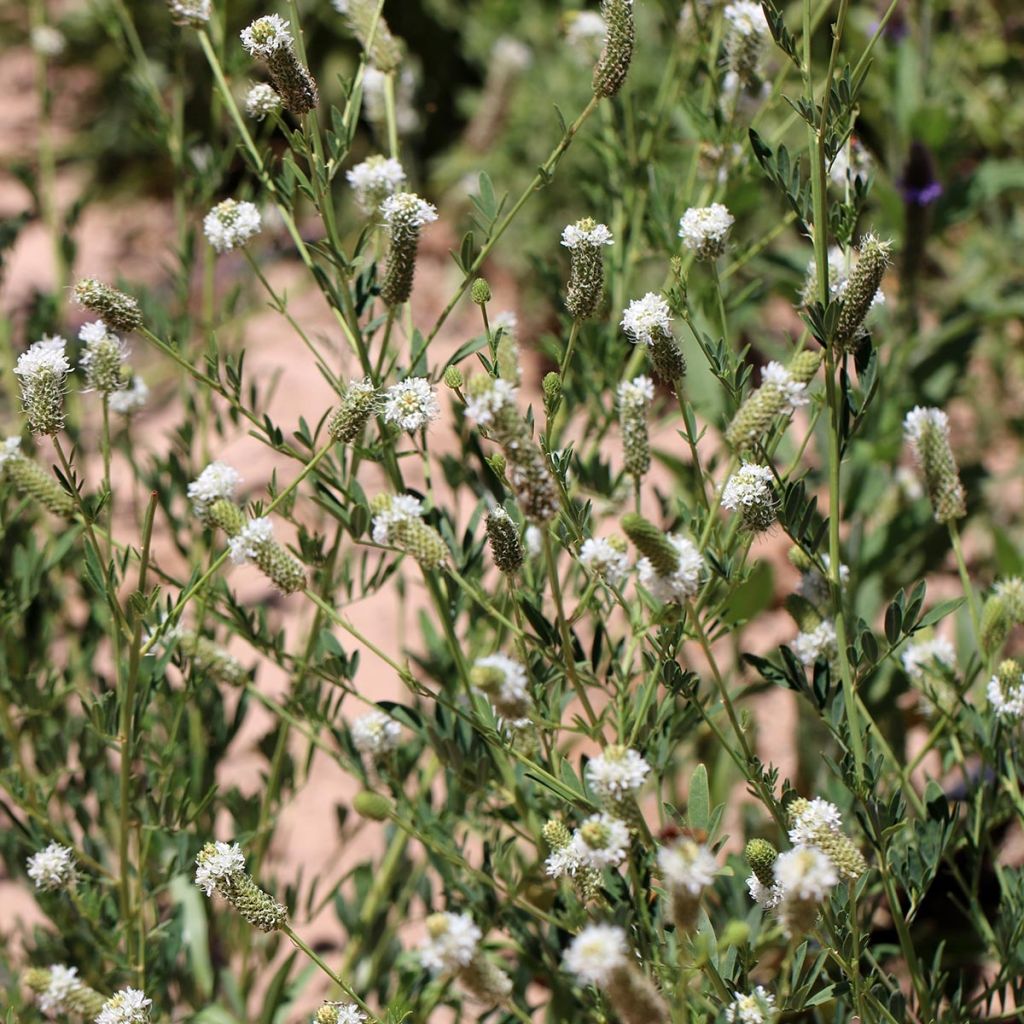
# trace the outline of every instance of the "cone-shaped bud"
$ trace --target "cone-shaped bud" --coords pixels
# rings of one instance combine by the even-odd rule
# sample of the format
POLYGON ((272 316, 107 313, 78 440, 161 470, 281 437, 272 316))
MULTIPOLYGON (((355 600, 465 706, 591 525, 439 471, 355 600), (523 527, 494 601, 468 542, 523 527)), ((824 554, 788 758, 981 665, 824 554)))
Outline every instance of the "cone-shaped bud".
POLYGON ((361 380, 351 380, 346 389, 341 404, 332 416, 328 424, 328 431, 332 439, 339 443, 350 444, 359 438, 367 422, 380 408, 380 398, 378 390, 367 376, 361 380))
POLYGON ((95 314, 113 330, 127 333, 138 329, 142 324, 142 314, 137 300, 126 294, 94 279, 82 279, 74 286, 74 297, 78 303, 95 314))
POLYGON ((353 800, 353 810, 362 817, 375 821, 383 821, 389 818, 393 809, 392 801, 388 797, 366 789, 357 794, 353 800))
POLYGON ((508 442, 505 448, 508 479, 526 520, 533 525, 540 526, 551 521, 558 514, 559 504, 557 485, 541 449, 528 435, 508 442))
POLYGON ((380 291, 381 297, 388 306, 396 306, 407 301, 411 293, 420 236, 423 225, 437 220, 436 208, 413 193, 401 192, 388 197, 381 205, 381 214, 390 236, 387 270, 380 291))
POLYGON ((180 629, 177 634, 179 639, 179 648, 183 655, 191 659, 199 670, 214 680, 235 686, 242 686, 249 681, 249 673, 240 662, 220 645, 209 638, 188 629, 180 629))
POLYGON ((551 371, 545 375, 542 381, 542 386, 545 408, 549 411, 556 406, 560 400, 562 392, 562 382, 559 374, 555 371, 551 371))
POLYGON ((445 370, 443 376, 443 381, 446 386, 454 391, 463 388, 465 383, 465 379, 461 370, 455 366, 448 366, 445 370))
POLYGON ((768 889, 775 883, 774 872, 774 864, 778 855, 776 848, 767 840, 759 838, 748 840, 744 853, 745 860, 760 883, 768 889))
POLYGON ((424 569, 437 569, 444 565, 448 557, 448 549, 438 531, 424 521, 422 504, 410 495, 398 495, 382 494, 375 497, 370 507, 374 514, 372 535, 375 543, 393 547, 412 555, 424 569))
POLYGON ((229 538, 234 537, 242 531, 246 524, 246 517, 243 511, 233 502, 225 498, 221 498, 210 504, 205 512, 205 519, 208 524, 222 530, 229 538))
POLYGON ((498 569, 504 574, 512 574, 518 571, 524 560, 524 553, 518 527, 505 510, 500 505, 489 512, 486 519, 486 531, 493 560, 498 569))
POLYGON ((653 381, 642 375, 628 381, 623 381, 619 386, 617 394, 626 472, 635 479, 637 486, 650 467, 650 454, 648 428, 648 412, 654 396, 653 381))
POLYGON ((904 419, 904 433, 913 449, 929 495, 935 520, 941 523, 949 523, 966 515, 965 497, 957 465, 950 443, 948 418, 942 410, 935 408, 915 407, 904 419))
POLYGON ((862 240, 859 257, 842 292, 842 305, 833 340, 838 350, 852 351, 864 332, 864 322, 873 304, 884 274, 892 259, 892 243, 879 241, 875 236, 869 235, 862 240))
POLYGON ((602 248, 613 244, 613 237, 606 225, 597 223, 591 218, 585 218, 563 229, 562 245, 570 250, 570 276, 566 297, 566 308, 575 321, 583 321, 594 315, 601 301, 603 292, 604 274, 602 248))
POLYGON ((618 93, 626 79, 632 59, 635 37, 634 13, 632 0, 603 0, 601 12, 606 25, 605 45, 593 72, 593 91, 597 97, 610 97, 618 93))
POLYGON ((654 339, 648 351, 653 371, 659 380, 665 385, 672 386, 685 377, 687 370, 686 360, 678 344, 672 335, 660 335, 654 339))
POLYGON ((0 480, 5 480, 22 496, 35 501, 54 514, 63 518, 72 518, 75 511, 74 499, 58 483, 56 479, 35 462, 23 455, 20 449, 20 437, 8 437, 0 446, 0 480))
POLYGON ((129 354, 127 347, 116 334, 111 333, 103 321, 96 321, 83 325, 78 336, 84 345, 78 365, 85 371, 86 390, 95 390, 107 395, 126 388, 131 380, 130 369, 124 364, 129 354))
POLYGON ((679 553, 670 541, 667 534, 641 515, 634 513, 629 513, 622 518, 621 523, 623 530, 636 547, 651 563, 656 573, 661 576, 669 576, 676 571, 679 561, 679 553))
POLYGON ((482 306, 490 302, 492 297, 491 290, 487 281, 483 278, 476 278, 471 287, 471 297, 473 302, 482 306))

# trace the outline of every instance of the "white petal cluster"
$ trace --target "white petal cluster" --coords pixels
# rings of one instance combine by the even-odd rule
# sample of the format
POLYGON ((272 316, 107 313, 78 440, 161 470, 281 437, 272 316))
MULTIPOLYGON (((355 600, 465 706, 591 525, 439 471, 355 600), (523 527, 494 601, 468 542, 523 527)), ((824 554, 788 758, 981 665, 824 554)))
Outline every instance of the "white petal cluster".
POLYGON ((66 888, 74 883, 76 875, 76 864, 72 849, 54 841, 42 850, 29 857, 26 865, 27 873, 37 889, 44 891, 54 891, 66 888))
POLYGON ((586 926, 574 939, 564 954, 562 966, 580 982, 601 987, 607 985, 613 973, 627 966, 629 962, 630 952, 623 928, 603 923, 586 926))
POLYGON ((734 999, 726 1009, 725 1018, 729 1024, 773 1024, 778 1018, 774 996, 768 992, 763 986, 757 985, 751 993, 745 995, 734 991, 734 999))
POLYGON ((998 676, 993 676, 987 685, 987 695, 989 703, 998 717, 1019 720, 1024 719, 1024 674, 1013 684, 1005 685, 998 676))
POLYGON ((364 1024, 368 1019, 366 1014, 355 1004, 330 1001, 324 1003, 312 1018, 310 1024, 364 1024))
POLYGON ((273 540, 273 524, 269 518, 264 517, 249 520, 239 533, 229 540, 229 553, 231 560, 234 564, 239 565, 256 558, 261 547, 273 540))
POLYGON ((211 15, 211 0, 170 0, 169 7, 172 20, 177 24, 199 26, 208 22, 211 15))
MULTIPOLYGON (((79 360, 79 366, 88 372, 97 357, 99 346, 112 346, 117 349, 118 358, 122 361, 126 360, 130 354, 129 348, 125 342, 108 328, 103 319, 83 324, 79 331, 79 340, 84 344, 79 360)), ((103 358, 108 354, 104 352, 103 358)))
POLYGON ((207 846, 196 859, 195 883, 208 897, 213 895, 218 886, 245 870, 246 864, 241 848, 237 843, 216 842, 212 844, 212 853, 207 846))
POLYGON ((440 408, 433 386, 427 378, 417 377, 404 380, 388 388, 384 396, 383 405, 383 415, 386 422, 396 424, 402 429, 411 433, 426 426, 440 415, 440 408))
POLYGON ((948 668, 955 665, 956 656, 952 643, 943 637, 934 637, 914 643, 909 644, 903 653, 901 659, 904 670, 914 683, 920 683, 928 673, 939 665, 948 668))
POLYGON ((604 245, 612 245, 614 241, 611 231, 606 225, 586 219, 564 227, 561 237, 561 243, 565 248, 574 249, 583 246, 594 248, 604 245))
POLYGON ((724 204, 714 203, 707 207, 692 207, 686 210, 680 221, 678 234, 686 247, 695 252, 699 259, 714 259, 721 255, 724 250, 728 234, 735 219, 724 204))
POLYGON ((518 390, 511 382, 498 378, 494 378, 487 389, 468 397, 465 410, 466 416, 479 426, 486 426, 492 423, 498 414, 506 408, 515 405, 518 390))
POLYGON ((791 644, 791 648, 800 662, 806 666, 813 666, 818 660, 831 661, 837 654, 837 642, 835 628, 831 621, 826 620, 822 622, 812 630, 808 632, 800 632, 791 644))
POLYGON ((926 407, 918 406, 906 414, 904 421, 904 435, 908 442, 916 448, 926 431, 933 430, 948 438, 949 434, 949 423, 947 414, 943 410, 933 407, 926 407))
POLYGON ((437 212, 434 206, 413 193, 401 192, 386 197, 380 205, 380 213, 386 225, 390 226, 396 221, 420 227, 437 220, 437 212))
POLYGON ((67 42, 66 38, 60 30, 50 25, 41 24, 33 27, 30 33, 30 42, 33 50, 41 56, 51 58, 60 56, 66 48, 67 42))
POLYGON ((275 13, 261 17, 254 21, 240 33, 242 44, 252 57, 268 58, 282 48, 290 48, 294 41, 288 29, 288 22, 275 13))
POLYGON ((379 208, 384 199, 402 190, 407 182, 406 174, 401 164, 397 159, 380 155, 373 155, 349 170, 346 174, 347 181, 353 190, 357 204, 365 214, 373 213, 379 208))
POLYGON ((630 835, 628 826, 620 820, 606 813, 600 813, 590 817, 574 832, 571 842, 572 852, 580 864, 600 870, 621 864, 627 855, 630 843, 630 835))
POLYGON ((108 398, 108 404, 111 411, 123 416, 129 416, 145 407, 150 394, 149 389, 142 378, 135 375, 127 388, 111 393, 108 398))
POLYGON ((672 319, 668 302, 660 294, 649 292, 639 299, 632 300, 624 311, 621 325, 632 342, 651 346, 660 338, 668 337, 671 331, 671 323, 672 319))
POLYGON ((430 915, 427 922, 428 937, 420 947, 419 954, 423 967, 434 972, 453 972, 469 965, 476 954, 482 933, 469 915, 447 912, 430 915))
POLYGON ((372 525, 372 538, 374 543, 384 546, 392 545, 393 540, 392 531, 396 524, 423 517, 423 507, 421 502, 410 495, 396 495, 392 497, 390 507, 375 514, 372 525))
POLYGON ((775 878, 783 893, 783 902, 791 899, 803 902, 822 903, 839 880, 837 870, 830 858, 817 847, 798 846, 790 850, 780 853, 774 864, 775 878))
POLYGON ((753 900, 767 910, 773 910, 779 905, 783 897, 783 892, 781 887, 778 883, 774 883, 770 886, 766 886, 759 880, 755 874, 751 874, 746 881, 749 894, 753 900))
POLYGON ((654 398, 655 390, 653 381, 645 375, 639 375, 631 380, 625 380, 620 383, 616 393, 620 409, 636 407, 645 408, 654 398))
POLYGON ((787 414, 792 414, 798 408, 807 405, 810 400, 805 383, 794 380, 790 373, 783 365, 775 361, 771 361, 762 371, 762 387, 767 386, 773 387, 782 395, 784 404, 782 411, 787 414))
POLYGON ((789 833, 789 839, 794 846, 807 845, 817 845, 816 836, 820 835, 822 828, 834 833, 840 832, 842 821, 841 813, 836 805, 822 798, 815 798, 809 802, 793 823, 789 833))
POLYGON ((554 850, 545 861, 546 872, 550 878, 559 878, 565 876, 574 877, 583 865, 571 841, 569 844, 558 850, 554 850))
POLYGON ((724 10, 724 17, 734 31, 744 36, 769 35, 768 23, 761 5, 751 0, 736 0, 726 6, 724 10))
POLYGON ((105 1003, 96 1018, 95 1024, 149 1024, 151 1000, 146 997, 143 991, 129 987, 118 992, 105 1003))
POLYGON ((616 546, 606 538, 589 538, 580 546, 579 557, 580 564, 613 587, 621 587, 629 572, 629 560, 626 551, 616 546))
POLYGON ((593 792, 603 800, 617 801, 634 794, 642 787, 650 770, 650 766, 637 750, 619 745, 615 745, 606 749, 603 753, 589 760, 585 769, 586 781, 593 792))
POLYGON ((739 470, 732 474, 727 481, 722 494, 722 507, 733 510, 743 507, 769 507, 775 504, 774 487, 774 475, 770 467, 744 462, 739 470))
POLYGON ((72 1011, 68 1001, 85 987, 79 978, 77 968, 58 964, 49 966, 49 980, 47 989, 38 995, 38 1005, 43 1014, 52 1017, 65 1016, 72 1011))
POLYGON ((220 254, 243 246, 261 230, 262 223, 259 211, 252 202, 226 199, 211 209, 204 219, 203 226, 205 235, 210 245, 220 254))
POLYGON ((263 121, 266 117, 280 109, 282 102, 281 97, 273 87, 266 83, 257 83, 250 88, 245 100, 245 108, 248 115, 258 121, 263 121))
POLYGON ((660 873, 670 888, 683 889, 696 896, 713 884, 718 871, 718 866, 714 855, 706 845, 700 844, 691 839, 683 838, 660 848, 657 856, 660 873))
POLYGON ((494 696, 497 703, 508 705, 529 701, 528 676, 525 667, 518 661, 499 653, 475 659, 474 668, 497 670, 501 677, 501 681, 497 694, 484 694, 489 697, 494 696))
POLYGON ((236 489, 243 479, 238 471, 226 463, 216 461, 207 465, 197 478, 187 486, 187 495, 192 503, 194 513, 201 517, 212 504, 221 499, 233 500, 236 489))
POLYGON ((6 438, 0 446, 0 470, 7 461, 15 459, 21 456, 21 440, 20 436, 11 436, 6 438))
POLYGON ((29 383, 41 374, 52 375, 64 378, 72 371, 65 352, 66 340, 61 336, 44 336, 42 339, 34 343, 18 358, 13 372, 20 377, 23 384, 29 383))
POLYGON ((684 601, 694 596, 697 592, 704 567, 704 559, 694 543, 687 538, 677 534, 670 534, 667 539, 678 552, 679 562, 674 572, 666 576, 660 575, 646 556, 640 559, 637 564, 637 571, 640 582, 656 599, 665 602, 684 601))
POLYGON ((353 744, 360 753, 376 758, 392 751, 398 747, 401 735, 401 725, 381 710, 372 710, 353 721, 350 728, 353 744))

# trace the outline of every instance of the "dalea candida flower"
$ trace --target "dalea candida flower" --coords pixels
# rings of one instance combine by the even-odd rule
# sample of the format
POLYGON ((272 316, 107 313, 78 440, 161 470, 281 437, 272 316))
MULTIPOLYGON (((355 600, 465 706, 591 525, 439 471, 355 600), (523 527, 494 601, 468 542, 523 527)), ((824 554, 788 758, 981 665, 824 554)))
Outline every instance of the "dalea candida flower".
POLYGON ((206 216, 203 223, 204 233, 209 243, 219 254, 245 246, 261 229, 262 222, 258 208, 251 202, 226 199, 213 208, 206 216))
POLYGON ((947 524, 966 516, 965 494, 960 479, 958 466, 950 444, 948 416, 941 409, 917 406, 907 414, 904 421, 905 437, 913 450, 931 502, 935 520, 947 524))
POLYGON ((495 566, 505 575, 515 574, 522 566, 524 559, 524 550, 518 526, 502 506, 497 506, 488 512, 485 525, 488 542, 495 566))
POLYGON ((619 589, 625 581, 630 569, 625 541, 618 536, 608 538, 589 538, 581 545, 578 556, 580 564, 610 586, 619 589))
POLYGON ((73 295, 76 302, 83 307, 96 314, 107 325, 115 331, 131 332, 139 328, 143 321, 141 310, 136 299, 95 279, 87 278, 78 281, 74 286, 73 295))
POLYGON ((651 770, 650 766, 637 750, 617 744, 608 747, 599 755, 588 761, 585 770, 585 778, 590 788, 601 800, 614 803, 635 795, 642 787, 651 770))
POLYGON ((836 657, 837 651, 836 631, 832 622, 825 620, 810 629, 800 632, 792 642, 791 647, 798 660, 806 666, 812 666, 817 662, 830 662, 836 657))
POLYGON ((664 882, 671 904, 673 921, 681 933, 691 932, 696 925, 702 897, 705 891, 712 886, 719 869, 714 855, 708 847, 684 836, 659 849, 657 859, 659 872, 664 882))
POLYGON ((908 644, 901 656, 901 662, 905 671, 912 681, 919 683, 930 673, 947 671, 955 665, 956 657, 954 648, 950 641, 942 637, 932 637, 908 644))
POLYGON ((95 1024, 149 1024, 152 1002, 142 990, 127 987, 114 994, 103 1006, 95 1018, 95 1024))
POLYGON ((349 381, 345 389, 340 406, 329 420, 327 429, 331 437, 338 443, 352 443, 358 439, 369 419, 379 411, 381 402, 380 392, 368 376, 361 379, 349 381))
POLYGON ((32 432, 37 435, 55 435, 63 428, 65 419, 64 400, 67 378, 71 370, 65 351, 67 342, 61 336, 45 336, 19 356, 13 371, 20 381, 22 402, 32 432))
POLYGON ((243 479, 236 469, 225 463, 216 461, 207 465, 197 478, 187 486, 187 495, 192 504, 193 513, 206 525, 219 527, 230 537, 238 533, 245 524, 244 514, 235 504, 235 492, 243 479))
POLYGON ((248 115, 258 121, 263 121, 267 117, 275 113, 281 108, 282 102, 281 97, 273 87, 266 83, 257 83, 250 88, 245 99, 245 110, 248 115))
POLYGON ((1017 661, 1009 659, 1001 663, 987 685, 987 697, 992 710, 998 718, 1006 720, 1012 724, 1019 723, 1024 717, 1024 672, 1017 661))
POLYGON ((768 23, 761 5, 753 0, 736 0, 724 8, 726 57, 729 71, 734 74, 742 85, 748 88, 758 83, 762 61, 771 39, 768 23))
POLYGON ((378 760, 399 747, 402 729, 399 723, 381 710, 373 709, 353 721, 350 727, 350 732, 353 744, 360 753, 374 761, 378 760))
POLYGON ((448 558, 448 549, 443 539, 436 529, 423 520, 424 511, 421 502, 410 495, 380 494, 371 501, 371 510, 373 514, 372 535, 374 543, 384 546, 394 547, 413 556, 424 569, 437 569, 444 565, 448 558))
POLYGON ((639 514, 631 513, 622 518, 622 528, 643 557, 636 563, 639 582, 658 600, 666 602, 683 602, 696 595, 704 567, 704 559, 693 542, 680 534, 666 534, 639 514))
POLYGON ((77 879, 76 862, 72 849, 54 841, 46 847, 29 857, 26 863, 26 871, 36 888, 42 891, 57 891, 73 887, 77 879))
POLYGON ((403 43, 393 35, 388 25, 380 13, 380 5, 377 0, 332 0, 333 7, 344 20, 348 29, 367 53, 371 67, 384 73, 392 72, 398 69, 404 57, 403 43))
POLYGON ((752 899, 767 910, 774 910, 781 901, 783 894, 781 886, 776 882, 774 867, 779 852, 769 841, 759 838, 754 838, 745 845, 744 857, 752 872, 745 882, 752 899))
POLYGON ((263 517, 247 521, 241 529, 230 539, 228 550, 232 562, 237 565, 254 563, 281 593, 290 594, 303 589, 306 584, 306 573, 303 565, 278 542, 273 539, 273 524, 269 518, 263 517))
POLYGON ((664 384, 673 385, 686 375, 686 361, 671 331, 671 317, 669 304, 662 296, 649 291, 642 298, 631 301, 623 313, 621 325, 631 342, 644 345, 656 375, 664 384))
POLYGON ((382 399, 383 418, 386 422, 395 424, 403 430, 411 433, 424 428, 440 415, 440 407, 437 400, 434 386, 425 378, 416 377, 407 379, 388 388, 382 399))
POLYGON ((247 872, 244 855, 237 843, 207 842, 196 858, 195 884, 210 898, 215 894, 227 901, 249 923, 265 932, 277 931, 287 923, 287 909, 259 887, 247 872))
POLYGON ((197 27, 201 27, 209 22, 211 14, 211 0, 168 0, 168 5, 172 21, 177 25, 197 27))
POLYGON ((482 933, 469 915, 449 912, 430 914, 426 921, 427 937, 418 951, 423 966, 434 973, 453 975, 480 1001, 490 1004, 503 1003, 513 991, 511 979, 485 956, 480 948, 482 933))
POLYGON ((390 196, 403 190, 407 180, 405 171, 397 159, 380 155, 373 155, 346 172, 346 179, 353 190, 356 203, 365 215, 371 215, 377 212, 384 200, 390 196))
POLYGON ((1012 628, 1024 622, 1024 580, 1018 577, 1013 577, 997 582, 983 607, 980 626, 980 640, 982 651, 987 655, 991 656, 1001 648, 1012 628))
POLYGON ((206 675, 213 680, 235 686, 242 686, 250 679, 249 673, 239 660, 212 639, 182 625, 178 625, 164 630, 163 638, 167 647, 176 646, 178 652, 192 663, 193 671, 206 675))
POLYGON ((604 271, 602 249, 615 243, 612 234, 606 225, 598 223, 591 218, 585 218, 565 227, 562 233, 561 244, 570 251, 570 275, 565 302, 568 311, 575 321, 580 321, 590 318, 596 311, 603 295, 604 271))
POLYGON ((520 662, 501 654, 494 654, 477 659, 470 670, 469 678, 472 688, 486 696, 499 716, 513 729, 521 729, 529 726, 529 716, 532 706, 526 669, 520 662))
POLYGON ((78 365, 85 372, 85 390, 96 390, 106 396, 126 388, 130 378, 125 362, 129 355, 128 346, 115 334, 111 332, 102 320, 83 324, 78 337, 84 343, 78 365))
POLYGON ((91 1022, 99 1014, 106 1002, 106 997, 85 984, 78 976, 77 968, 55 963, 48 968, 31 968, 24 973, 23 980, 26 986, 35 993, 40 1011, 47 1017, 59 1020, 73 1014, 91 1022))
POLYGON ((728 234, 734 222, 734 218, 727 208, 718 202, 706 207, 687 209, 680 220, 678 234, 687 248, 694 252, 698 259, 710 261, 719 258, 725 251, 728 234))
POLYGON ((599 813, 588 818, 574 831, 572 839, 572 853, 580 864, 600 871, 607 867, 616 867, 626 859, 630 845, 630 830, 625 822, 609 814, 599 813))
POLYGON ((796 409, 809 404, 810 398, 806 388, 817 372, 822 358, 820 353, 807 351, 796 355, 787 368, 772 360, 763 370, 761 386, 749 395, 735 415, 725 434, 727 443, 737 452, 748 451, 762 442, 778 417, 790 417, 796 409))
POLYGON ((632 59, 635 39, 635 27, 633 7, 633 0, 602 0, 601 13, 605 27, 605 43, 594 70, 592 83, 594 95, 598 97, 610 97, 617 94, 626 80, 632 59))
POLYGON ((494 425, 500 426, 507 421, 511 425, 519 419, 516 404, 518 389, 513 383, 503 379, 478 376, 472 379, 472 386, 467 390, 465 414, 478 426, 488 428, 494 425))
POLYGON ((650 466, 650 453, 648 427, 648 413, 654 397, 654 385, 650 378, 641 375, 630 380, 621 382, 617 392, 617 400, 624 455, 624 468, 633 479, 637 488, 650 466))
POLYGON ((842 306, 836 325, 833 341, 838 351, 852 352, 865 333, 864 324, 869 312, 876 304, 883 277, 892 260, 892 243, 881 241, 873 235, 867 235, 861 241, 857 260, 842 286, 841 296, 842 306))
POLYGON ((381 297, 386 305, 393 307, 408 301, 412 289, 420 236, 423 226, 437 220, 436 208, 415 194, 407 192, 397 192, 384 199, 380 206, 380 213, 390 237, 387 268, 380 292, 381 297))
POLYGON ((762 532, 767 530, 777 521, 778 501, 775 492, 775 478, 771 467, 744 462, 739 470, 731 475, 723 488, 721 505, 727 509, 740 511, 745 527, 752 532, 762 532))
POLYGON ((775 1024, 779 1017, 774 997, 762 986, 758 985, 748 994, 734 992, 734 1000, 726 1007, 725 1018, 728 1024, 775 1024))
POLYGON ((142 378, 138 376, 133 376, 126 387, 109 395, 108 404, 110 410, 124 417, 129 417, 142 410, 148 402, 150 392, 148 387, 142 378))
POLYGON ((799 846, 779 854, 774 865, 775 880, 782 892, 782 898, 777 907, 777 912, 786 935, 793 938, 802 936, 814 926, 821 906, 839 881, 838 872, 831 860, 823 851, 815 847, 799 846))
POLYGON ((840 878, 854 880, 866 871, 867 865, 863 855, 850 838, 842 833, 842 816, 835 805, 821 798, 810 800, 799 798, 792 801, 786 808, 790 823, 789 840, 796 846, 806 846, 818 848, 829 857, 840 878))
POLYGON ((311 1019, 311 1024, 364 1024, 368 1019, 367 1015, 354 1003, 334 1001, 325 1001, 317 1010, 311 1019))
POLYGON ((251 56, 265 60, 273 83, 286 109, 297 116, 315 109, 319 101, 318 89, 309 69, 299 61, 294 51, 294 40, 288 29, 288 23, 277 14, 260 17, 241 32, 242 44, 251 56))
POLYGON ((21 438, 13 435, 0 443, 0 481, 6 481, 22 496, 35 501, 54 514, 64 518, 71 518, 75 511, 75 502, 71 495, 63 489, 54 477, 33 460, 25 456, 21 449, 21 438))

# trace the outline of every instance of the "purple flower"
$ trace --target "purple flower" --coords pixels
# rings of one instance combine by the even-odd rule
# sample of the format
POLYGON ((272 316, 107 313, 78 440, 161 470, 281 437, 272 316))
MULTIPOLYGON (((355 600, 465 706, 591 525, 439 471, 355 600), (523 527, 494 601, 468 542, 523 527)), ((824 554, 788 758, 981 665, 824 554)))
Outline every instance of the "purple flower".
POLYGON ((943 185, 937 180, 933 159, 927 147, 918 140, 911 143, 910 152, 899 185, 905 201, 909 205, 923 207, 932 204, 944 193, 943 185))

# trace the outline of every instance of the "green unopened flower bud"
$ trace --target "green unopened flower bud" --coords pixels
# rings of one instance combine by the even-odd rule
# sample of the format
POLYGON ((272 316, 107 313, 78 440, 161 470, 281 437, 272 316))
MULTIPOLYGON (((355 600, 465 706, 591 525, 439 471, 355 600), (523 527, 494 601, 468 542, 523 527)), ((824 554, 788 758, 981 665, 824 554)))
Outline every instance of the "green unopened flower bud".
POLYGON ((983 608, 980 626, 980 641, 982 650, 987 657, 991 657, 1001 648, 1012 628, 1024 622, 1024 580, 1015 577, 998 582, 983 608))
POLYGON ((651 563, 656 573, 661 576, 671 576, 679 566, 679 553, 664 532, 644 517, 635 513, 629 513, 622 518, 621 523, 623 530, 636 547, 651 563))
POLYGON ((613 244, 612 235, 606 225, 597 223, 591 218, 585 218, 565 228, 562 235, 562 245, 570 250, 570 276, 566 299, 566 308, 575 321, 583 321, 593 316, 601 302, 604 278, 602 247, 613 244))
POLYGON ((931 502, 935 520, 941 523, 949 523, 966 515, 965 497, 956 461, 950 445, 948 416, 937 408, 916 407, 904 419, 904 432, 915 453, 931 502))
POLYGON ((130 368, 124 365, 129 353, 127 347, 118 336, 110 332, 103 320, 84 324, 78 335, 84 344, 79 366, 85 370, 86 390, 95 390, 107 395, 126 388, 131 380, 130 368))
POLYGON ((249 25, 241 34, 243 44, 250 55, 265 60, 273 83, 286 109, 297 115, 304 114, 315 108, 319 101, 317 86, 309 70, 295 55, 293 39, 288 29, 288 23, 278 15, 269 15, 260 18, 249 25))
POLYGON ((473 302, 481 306, 491 301, 492 295, 488 282, 483 278, 476 278, 471 287, 471 297, 473 302))
POLYGON ((401 192, 387 197, 381 205, 380 211, 390 236, 387 271, 380 290, 381 297, 388 306, 396 306, 408 300, 412 289, 420 235, 423 226, 437 219, 436 209, 413 193, 401 192))
POLYGON ((886 270, 892 259, 892 243, 879 241, 874 235, 868 235, 863 239, 858 260, 850 274, 842 294, 842 306, 836 327, 834 342, 838 350, 852 351, 863 333, 864 322, 871 308, 886 270))
POLYGON ((329 435, 338 443, 351 443, 358 439, 368 421, 376 412, 381 404, 378 390, 366 376, 361 380, 353 380, 349 382, 340 405, 331 418, 328 424, 329 435))
POLYGON ((748 840, 744 853, 745 860, 760 883, 768 889, 775 883, 774 872, 774 864, 778 854, 777 850, 769 841, 759 838, 748 840))
POLYGON ((660 335, 655 337, 648 351, 654 373, 661 382, 669 386, 674 386, 685 377, 687 369, 686 360, 675 338, 670 335, 660 335))
POLYGON ((632 59, 635 36, 634 14, 632 0, 603 0, 601 12, 607 27, 604 47, 594 70, 593 79, 593 92, 597 97, 611 97, 618 93, 626 79, 632 59))
POLYGON ((249 674, 241 663, 221 646, 209 638, 188 629, 181 629, 177 632, 179 648, 183 655, 191 658, 197 668, 213 680, 235 686, 242 686, 249 681, 249 674))
POLYGON ((443 375, 443 381, 446 386, 453 390, 463 389, 465 383, 465 379, 461 370, 457 367, 452 365, 446 368, 443 375))
POLYGON ((542 388, 544 396, 544 401, 546 409, 550 411, 560 400, 562 392, 562 379, 556 371, 551 371, 545 375, 542 381, 542 388))
POLYGON ((32 432, 37 435, 54 435, 62 429, 64 424, 64 397, 67 377, 71 370, 65 352, 66 340, 58 336, 44 336, 19 357, 13 371, 20 381, 23 404, 32 432))
POLYGON ((229 545, 230 557, 235 564, 253 562, 281 593, 289 594, 303 589, 306 585, 306 574, 303 565, 296 559, 279 543, 273 539, 273 527, 271 521, 265 517, 248 521, 231 539, 229 545))
POLYGON ((524 560, 524 553, 518 527, 502 506, 498 506, 488 513, 486 520, 486 531, 493 560, 498 569, 504 574, 512 574, 518 571, 524 560))
POLYGON ((559 819, 549 819, 542 828, 542 836, 551 850, 558 851, 568 847, 571 841, 571 834, 564 822, 559 819))
POLYGON ((65 518, 72 518, 75 511, 74 500, 53 477, 34 461, 24 456, 20 449, 20 437, 8 437, 0 446, 0 479, 8 482, 21 495, 36 501, 55 515, 65 518))
POLYGON ((385 73, 392 72, 400 68, 405 51, 402 42, 394 36, 383 18, 378 16, 379 5, 376 0, 347 0, 344 4, 335 5, 351 32, 357 39, 367 55, 371 66, 385 73))
POLYGON ((722 948, 741 947, 745 946, 749 941, 751 930, 749 923, 745 921, 735 920, 729 920, 719 934, 719 943, 722 948))
POLYGON ((208 525, 221 529, 229 538, 234 537, 242 531, 246 524, 246 517, 244 512, 229 499, 223 498, 215 501, 209 505, 205 511, 204 518, 208 525))
POLYGON ((383 821, 389 818, 393 809, 392 801, 384 795, 367 790, 359 793, 354 797, 352 805, 355 812, 364 818, 375 821, 383 821))
POLYGON ((637 487, 650 466, 650 454, 648 428, 648 412, 654 396, 654 385, 650 379, 641 375, 629 381, 623 381, 619 386, 617 394, 626 472, 633 477, 637 487))
POLYGON ((78 303, 98 316, 115 331, 132 332, 142 325, 142 314, 137 300, 126 294, 94 279, 79 280, 74 288, 74 297, 78 303))
POLYGON ((746 400, 737 412, 725 435, 728 443, 738 452, 745 451, 762 442, 778 416, 791 416, 795 409, 808 404, 807 387, 820 365, 821 357, 818 352, 804 352, 793 358, 788 368, 772 361, 762 372, 762 384, 746 400))

